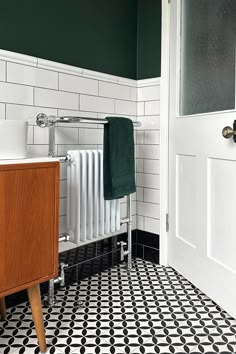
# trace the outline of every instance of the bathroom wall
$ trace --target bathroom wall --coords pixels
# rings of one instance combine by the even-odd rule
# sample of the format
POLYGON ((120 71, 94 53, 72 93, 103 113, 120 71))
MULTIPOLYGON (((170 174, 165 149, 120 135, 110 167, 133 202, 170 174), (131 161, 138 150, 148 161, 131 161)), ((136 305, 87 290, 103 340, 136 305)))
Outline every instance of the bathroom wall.
MULTIPOLYGON (((133 230, 137 229, 150 234, 149 241, 152 239, 153 252, 158 253, 159 215, 159 130, 160 98, 160 84, 159 79, 140 80, 138 81, 100 73, 40 59, 11 52, 0 50, 0 119, 10 119, 29 120, 28 152, 30 156, 48 156, 48 128, 38 128, 35 123, 36 115, 41 112, 53 115, 77 115, 87 117, 104 118, 108 115, 129 117, 134 121, 138 120, 142 122, 142 127, 135 130, 136 150, 136 175, 137 193, 133 195, 132 209, 133 219, 133 230)), ((103 139, 103 125, 78 124, 60 124, 56 129, 56 150, 58 155, 65 155, 69 149, 96 149, 102 147, 103 139)), ((66 232, 66 164, 61 164, 60 226, 60 232, 66 232)), ((150 246, 150 242, 146 245, 147 234, 138 235, 134 242, 140 256, 144 255, 144 246, 150 246)), ((121 202, 121 216, 126 217, 126 202, 125 197, 121 202)), ((69 247, 75 246, 64 243, 60 246, 62 251, 69 247)), ((123 225, 120 232, 124 233, 127 226, 123 225)), ((108 250, 108 244, 104 247, 108 250)))
POLYGON ((137 33, 137 79, 143 79, 157 77, 161 77, 161 16, 162 0, 138 0, 138 10, 137 33))
POLYGON ((125 77, 136 79, 137 32, 137 0, 65 0, 45 0, 37 1, 23 0, 19 1, 2 1, 0 16, 0 48, 7 50, 30 55, 58 62, 125 77))
MULTIPOLYGON (((29 128, 28 149, 30 156, 48 156, 48 129, 40 128, 35 125, 36 115, 41 112, 53 115, 77 115, 86 117, 103 118, 108 115, 123 116, 136 120, 137 106, 137 94, 136 81, 117 77, 63 65, 57 63, 4 51, 0 51, 0 119, 18 119, 29 120, 30 124, 29 128)), ((80 124, 60 124, 56 129, 56 150, 58 155, 65 155, 69 149, 96 149, 102 147, 103 139, 103 125, 80 124)), ((60 227, 60 232, 66 232, 66 164, 62 164, 61 169, 60 227)), ((134 218, 133 228, 136 229, 136 195, 133 195, 132 210, 134 218)), ((123 198, 121 208, 122 217, 126 217, 126 202, 123 198)), ((124 225, 121 232, 126 230, 124 225)))

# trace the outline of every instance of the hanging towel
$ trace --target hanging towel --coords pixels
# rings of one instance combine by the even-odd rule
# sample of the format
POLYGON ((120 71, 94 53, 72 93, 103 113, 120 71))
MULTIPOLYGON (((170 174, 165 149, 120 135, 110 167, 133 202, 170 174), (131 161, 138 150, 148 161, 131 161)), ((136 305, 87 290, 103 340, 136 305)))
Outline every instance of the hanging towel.
POLYGON ((103 162, 104 178, 104 199, 109 200, 121 198, 136 191, 135 180, 134 142, 133 129, 133 121, 127 118, 107 117, 108 123, 104 125, 104 158, 103 162))

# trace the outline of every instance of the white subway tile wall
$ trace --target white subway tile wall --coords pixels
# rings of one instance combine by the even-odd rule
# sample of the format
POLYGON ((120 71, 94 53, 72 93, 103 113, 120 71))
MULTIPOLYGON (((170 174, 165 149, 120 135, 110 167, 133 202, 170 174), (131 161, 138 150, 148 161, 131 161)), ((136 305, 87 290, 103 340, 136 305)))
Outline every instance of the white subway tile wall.
POLYGON ((6 107, 4 103, 0 103, 0 119, 5 119, 6 115, 6 107))
POLYGON ((38 106, 69 109, 76 110, 80 109, 79 108, 79 95, 77 94, 56 90, 52 90, 39 88, 35 87, 37 88, 34 88, 34 103, 38 106))
POLYGON ((8 62, 7 65, 7 81, 12 83, 16 83, 24 85, 34 86, 38 87, 56 89, 58 88, 58 73, 50 71, 41 69, 34 67, 8 62))
POLYGON ((33 95, 33 87, 26 86, 17 84, 13 84, 6 82, 0 82, 0 100, 1 102, 10 103, 33 105, 34 98, 33 95))
MULTIPOLYGON (((133 219, 133 229, 138 229, 155 233, 159 233, 159 136, 160 88, 159 84, 153 84, 152 79, 145 81, 145 87, 140 86, 136 81, 82 69, 14 53, 4 51, 4 60, 0 60, 0 119, 16 119, 29 121, 28 151, 30 156, 48 156, 48 129, 38 128, 35 123, 35 118, 37 114, 42 112, 48 115, 73 115, 85 117, 104 118, 109 115, 116 116, 125 116, 142 122, 142 127, 135 132, 136 149, 137 193, 133 195, 132 209, 133 219)), ((60 123, 56 129, 56 151, 58 155, 65 155, 69 149, 97 149, 102 147, 103 139, 103 126, 77 123, 65 124, 60 123)), ((60 232, 66 232, 66 164, 61 164, 60 221, 60 232)), ((126 197, 122 200, 121 214, 126 217, 126 197)), ((122 225, 121 232, 125 232, 126 226, 122 225)))
POLYGON ((0 61, 0 79, 1 81, 5 81, 6 79, 6 62, 1 60, 0 61))
POLYGON ((64 91, 79 93, 98 96, 98 80, 95 80, 81 77, 59 73, 59 90, 64 91))
POLYGON ((159 218, 160 208, 160 142, 160 84, 155 80, 149 79, 138 83, 137 94, 138 99, 137 106, 137 119, 142 122, 142 127, 137 131, 136 162, 136 167, 137 201, 137 228, 145 231, 159 234, 160 230, 160 222, 159 218))
POLYGON ((80 97, 80 109, 85 111, 102 112, 115 113, 115 103, 114 99, 105 98, 96 96, 82 95, 80 97))

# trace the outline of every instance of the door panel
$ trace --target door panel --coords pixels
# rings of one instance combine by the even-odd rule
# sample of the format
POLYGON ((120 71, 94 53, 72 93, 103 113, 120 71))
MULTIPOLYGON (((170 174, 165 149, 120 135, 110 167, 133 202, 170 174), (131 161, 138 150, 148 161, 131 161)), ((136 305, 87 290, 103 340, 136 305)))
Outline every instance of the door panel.
POLYGON ((235 208, 236 188, 231 188, 229 194, 227 191, 229 186, 234 186, 236 173, 236 161, 210 158, 208 161, 208 216, 207 220, 208 224, 208 247, 207 251, 208 257, 220 265, 233 272, 236 270, 236 259, 235 255, 236 245, 235 218, 235 208))
POLYGON ((235 228, 236 216, 236 144, 232 140, 227 140, 222 137, 222 129, 226 126, 231 126, 236 118, 235 105, 235 54, 236 32, 234 28, 236 21, 236 1, 230 0, 198 0, 171 0, 170 64, 170 107, 169 130, 169 212, 170 216, 169 243, 169 263, 232 315, 236 317, 236 232, 235 228), (203 11, 201 21, 198 21, 200 7, 203 11), (192 15, 187 19, 188 10, 192 15), (195 27, 191 30, 193 23, 195 27), (228 84, 223 85, 228 80, 228 84))
POLYGON ((196 190, 195 186, 197 181, 196 180, 196 157, 187 155, 176 155, 176 195, 177 193, 176 202, 176 236, 191 246, 195 247, 196 232, 195 217, 196 212, 195 208, 195 204, 193 202, 196 198, 196 190))

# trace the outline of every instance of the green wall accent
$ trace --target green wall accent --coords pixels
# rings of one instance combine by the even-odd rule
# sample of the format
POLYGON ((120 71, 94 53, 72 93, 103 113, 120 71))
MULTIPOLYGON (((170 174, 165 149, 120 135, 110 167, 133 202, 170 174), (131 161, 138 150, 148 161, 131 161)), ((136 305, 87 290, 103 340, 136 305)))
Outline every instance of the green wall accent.
POLYGON ((143 79, 161 76, 161 0, 138 0, 138 26, 137 49, 137 79, 143 79))
POLYGON ((0 23, 0 48, 11 51, 34 56, 83 68, 134 79, 160 76, 160 48, 161 0, 42 0, 38 1, 26 0, 6 0, 1 2, 0 23))
POLYGON ((0 48, 7 50, 30 55, 101 72, 136 79, 136 57, 137 45, 136 41, 137 31, 137 0, 42 0, 38 1, 30 0, 6 0, 1 2, 0 23, 0 48))

